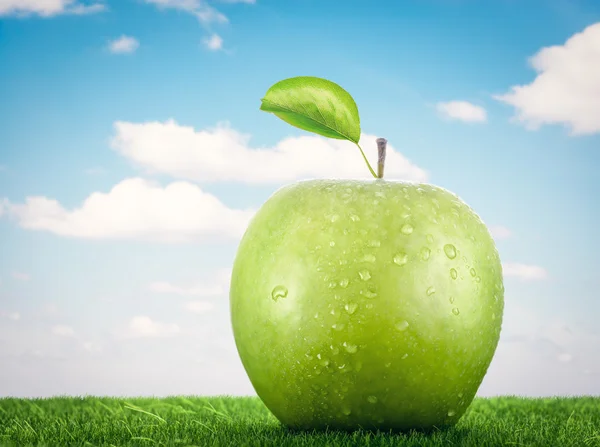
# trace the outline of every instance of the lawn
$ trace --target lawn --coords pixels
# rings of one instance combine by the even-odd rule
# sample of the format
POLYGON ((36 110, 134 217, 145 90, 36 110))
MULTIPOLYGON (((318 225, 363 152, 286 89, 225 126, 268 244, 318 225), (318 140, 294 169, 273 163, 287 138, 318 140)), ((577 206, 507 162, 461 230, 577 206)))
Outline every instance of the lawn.
POLYGON ((26 399, 0 398, 0 445, 128 445, 151 446, 155 445, 200 446, 421 446, 575 446, 579 447, 600 446, 600 397, 547 398, 539 399, 511 397, 477 398, 456 427, 427 434, 415 432, 400 434, 394 433, 359 431, 350 433, 330 431, 324 432, 293 432, 280 425, 258 398, 215 397, 211 398, 191 397, 144 398, 57 397, 46 399, 26 399))

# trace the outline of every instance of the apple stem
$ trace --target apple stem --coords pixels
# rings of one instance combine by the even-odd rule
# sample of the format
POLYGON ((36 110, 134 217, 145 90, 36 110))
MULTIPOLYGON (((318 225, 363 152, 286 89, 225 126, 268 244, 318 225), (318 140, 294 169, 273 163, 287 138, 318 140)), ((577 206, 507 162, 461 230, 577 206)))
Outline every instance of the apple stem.
POLYGON ((384 138, 379 138, 376 140, 378 148, 378 167, 377 178, 383 178, 384 174, 384 169, 386 153, 387 140, 384 138))

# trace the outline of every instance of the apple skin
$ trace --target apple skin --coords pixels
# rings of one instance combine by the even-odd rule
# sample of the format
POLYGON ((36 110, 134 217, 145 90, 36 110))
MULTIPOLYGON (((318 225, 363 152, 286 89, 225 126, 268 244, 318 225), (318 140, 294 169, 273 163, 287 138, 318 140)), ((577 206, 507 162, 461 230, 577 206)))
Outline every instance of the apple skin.
POLYGON ((230 292, 230 311, 237 350, 255 391, 272 413, 287 427, 298 429, 341 429, 424 430, 456 424, 472 401, 494 356, 500 334, 504 304, 501 260, 488 229, 475 212, 454 194, 433 185, 376 180, 372 181, 344 180, 309 180, 285 186, 272 195, 252 219, 240 243, 233 267, 230 292))

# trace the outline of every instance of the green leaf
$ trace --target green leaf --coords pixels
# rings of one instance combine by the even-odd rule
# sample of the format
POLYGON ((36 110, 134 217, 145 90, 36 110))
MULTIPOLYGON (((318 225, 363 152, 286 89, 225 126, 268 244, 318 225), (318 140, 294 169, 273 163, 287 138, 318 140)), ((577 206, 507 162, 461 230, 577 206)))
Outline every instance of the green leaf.
POLYGON ((328 80, 315 77, 300 76, 283 80, 273 85, 262 100, 260 110, 272 113, 288 123, 301 129, 331 138, 348 140, 358 144, 360 137, 360 121, 357 106, 351 95, 340 86, 328 80))

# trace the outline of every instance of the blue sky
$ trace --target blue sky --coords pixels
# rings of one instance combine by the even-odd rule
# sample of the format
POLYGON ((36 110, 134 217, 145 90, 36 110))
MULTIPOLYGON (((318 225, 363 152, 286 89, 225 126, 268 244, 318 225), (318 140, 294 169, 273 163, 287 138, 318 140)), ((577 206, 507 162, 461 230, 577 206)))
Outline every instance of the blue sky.
POLYGON ((228 271, 249 216, 280 186, 306 177, 369 177, 353 145, 314 137, 259 111, 260 98, 273 83, 291 76, 310 75, 328 78, 347 89, 358 102, 366 151, 375 158, 375 136, 386 136, 392 148, 385 175, 392 179, 428 181, 454 191, 480 214, 493 231, 505 267, 506 303, 502 340, 479 394, 600 394, 599 270, 600 160, 600 6, 595 0, 469 1, 465 0, 381 1, 299 1, 110 0, 94 2, 59 0, 52 7, 40 0, 0 0, 0 363, 0 395, 105 394, 253 394, 237 356, 228 319, 228 271))

